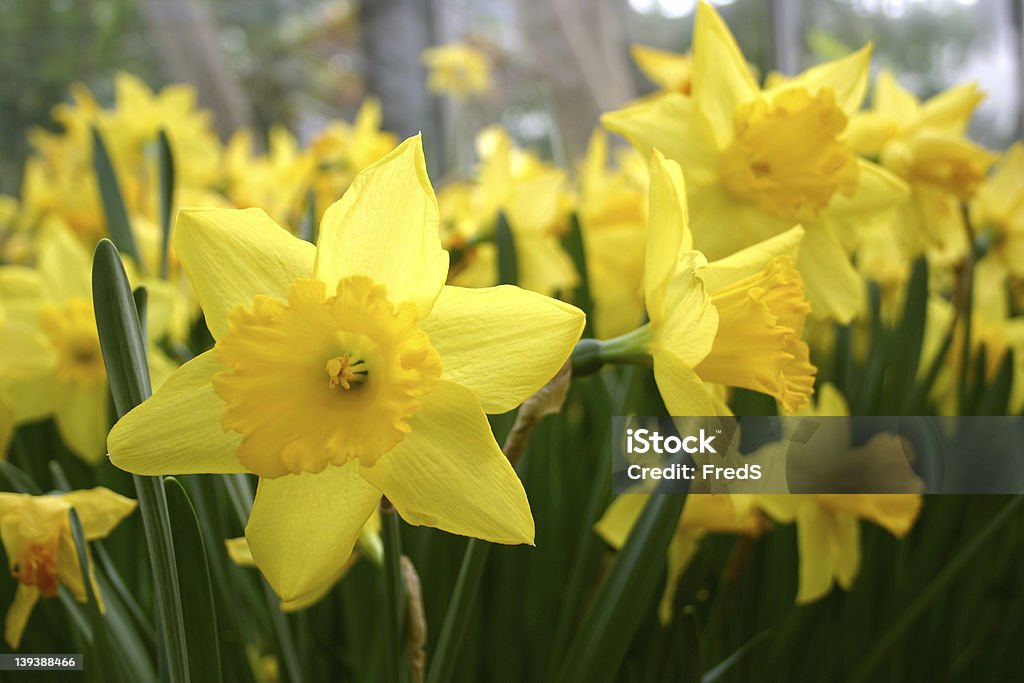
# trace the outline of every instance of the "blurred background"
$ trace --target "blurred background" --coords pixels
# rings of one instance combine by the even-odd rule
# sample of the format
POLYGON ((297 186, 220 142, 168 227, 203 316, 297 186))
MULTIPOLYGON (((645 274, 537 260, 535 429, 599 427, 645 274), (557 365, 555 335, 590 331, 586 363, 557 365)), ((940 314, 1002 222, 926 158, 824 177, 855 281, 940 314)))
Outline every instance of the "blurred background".
MULTIPOLYGON (((442 176, 455 156, 455 132, 499 121, 521 142, 566 165, 580 156, 599 114, 654 88, 631 63, 628 46, 637 43, 678 52, 688 51, 696 0, 248 0, 242 3, 225 0, 0 0, 0 193, 17 194, 31 127, 53 127, 51 108, 67 98, 70 84, 83 81, 104 105, 111 103, 114 72, 131 71, 155 88, 175 81, 195 84, 201 104, 213 111, 222 138, 243 125, 253 128, 259 141, 275 123, 289 127, 304 144, 331 119, 352 117, 362 97, 372 93, 383 101, 384 127, 404 136, 423 129, 434 178, 442 176), (427 46, 458 41, 480 48, 491 57, 498 84, 487 97, 460 105, 433 97, 426 91, 420 54, 427 46)), ((763 74, 775 68, 787 74, 845 53, 870 40, 875 44, 874 68, 888 67, 919 96, 928 96, 956 82, 975 79, 988 96, 974 119, 972 137, 993 148, 1003 148, 1022 134, 1022 0, 714 0, 747 55, 763 74)))

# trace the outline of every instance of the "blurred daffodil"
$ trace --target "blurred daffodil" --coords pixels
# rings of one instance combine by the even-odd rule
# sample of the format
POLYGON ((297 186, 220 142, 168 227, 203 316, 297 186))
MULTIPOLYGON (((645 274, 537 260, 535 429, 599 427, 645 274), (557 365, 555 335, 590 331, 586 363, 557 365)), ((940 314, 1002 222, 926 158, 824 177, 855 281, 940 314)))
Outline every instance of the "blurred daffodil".
POLYGON ((644 316, 643 289, 642 285, 647 225, 648 181, 645 161, 630 147, 619 158, 619 168, 608 168, 608 136, 599 129, 593 133, 580 169, 580 192, 577 210, 584 241, 590 290, 594 303, 594 325, 598 338, 606 338, 625 333, 641 324, 644 316))
POLYGON ((362 527, 385 495, 408 522, 503 543, 532 543, 533 521, 523 487, 495 442, 484 414, 508 412, 548 381, 565 362, 585 323, 579 309, 511 286, 474 291, 445 285, 449 255, 441 249, 437 205, 426 171, 419 137, 412 138, 359 175, 345 196, 325 213, 316 247, 287 233, 259 210, 197 210, 180 212, 173 238, 177 254, 195 286, 216 345, 179 369, 160 390, 116 424, 107 442, 116 466, 138 474, 252 472, 261 477, 245 534, 254 560, 282 599, 290 603, 322 590, 347 560, 362 527))
POLYGON ((481 132, 477 139, 478 152, 481 162, 476 183, 454 185, 443 194, 442 207, 446 208, 444 242, 447 248, 461 250, 464 255, 452 276, 453 284, 478 287, 496 284, 498 274, 494 238, 499 212, 504 213, 513 237, 520 287, 547 295, 570 292, 578 285, 579 277, 570 257, 561 245, 561 237, 567 228, 572 201, 565 172, 540 160, 535 154, 515 148, 506 130, 492 126, 481 132))
MULTIPOLYGON (((54 218, 47 222, 39 239, 36 269, 19 266, 0 267, 0 303, 5 309, 9 322, 18 332, 20 344, 12 349, 25 352, 23 374, 36 367, 42 374, 33 375, 34 379, 18 378, 8 373, 8 381, 2 385, 15 410, 16 421, 21 424, 53 415, 62 438, 72 451, 87 462, 96 463, 103 457, 106 434, 111 421, 109 390, 94 317, 91 290, 91 258, 87 251, 63 223, 54 218)), ((167 328, 170 307, 159 303, 164 300, 158 284, 147 326, 150 340, 162 338, 167 328)), ((170 361, 153 345, 150 350, 153 383, 158 386, 169 370, 170 361)))
MULTIPOLYGON (((136 508, 136 502, 101 487, 60 494, 32 496, 27 494, 0 493, 0 534, 11 574, 18 582, 13 603, 6 614, 5 638, 10 648, 17 649, 32 611, 40 597, 54 597, 63 584, 79 602, 85 602, 87 598, 86 585, 70 525, 69 512, 73 508, 78 515, 86 541, 104 538, 136 508)), ((90 579, 101 610, 104 606, 94 575, 90 579)))
POLYGON ((441 95, 450 95, 460 100, 472 95, 480 95, 490 90, 492 86, 492 78, 489 60, 486 54, 478 49, 464 43, 454 43, 425 49, 422 55, 422 60, 428 70, 427 86, 431 92, 441 95))
POLYGON ((713 399, 704 382, 751 389, 774 396, 791 413, 805 404, 813 390, 815 367, 810 363, 808 345, 801 339, 804 321, 810 310, 794 261, 804 233, 799 226, 710 264, 702 253, 694 250, 687 212, 685 183, 679 165, 655 151, 651 162, 650 213, 644 275, 645 302, 650 322, 630 333, 604 343, 606 357, 651 357, 659 390, 671 415, 709 416, 724 412, 721 405, 713 399))
MULTIPOLYGON (((726 494, 689 494, 687 498, 674 535, 669 547, 667 556, 668 574, 658 609, 659 619, 664 626, 671 622, 677 588, 685 570, 699 550, 701 540, 709 534, 731 534, 755 537, 765 529, 766 521, 759 511, 753 510, 747 505, 735 506, 734 500, 743 497, 726 494)), ((595 531, 614 548, 621 548, 650 497, 640 493, 626 493, 616 498, 595 526, 595 531)))
POLYGON ((851 117, 847 136, 857 153, 879 160, 882 165, 906 181, 911 191, 909 201, 893 210, 887 228, 895 232, 896 238, 889 246, 898 248, 905 259, 911 259, 927 251, 937 262, 950 262, 963 256, 967 243, 960 202, 970 198, 984 178, 995 158, 993 154, 963 136, 972 113, 984 96, 973 83, 956 86, 922 103, 911 93, 900 86, 890 72, 883 70, 876 79, 872 108, 851 117))
POLYGON ((768 89, 759 89, 731 33, 712 6, 702 1, 698 6, 694 31, 692 97, 670 93, 603 116, 607 128, 623 135, 645 156, 654 147, 681 164, 686 175, 696 247, 712 258, 720 258, 782 232, 799 222, 807 229, 797 262, 816 314, 845 322, 855 317, 861 306, 861 282, 851 263, 840 229, 904 200, 908 190, 901 180, 874 163, 858 159, 844 136, 848 119, 860 105, 867 82, 869 46, 843 59, 823 64, 768 89))
POLYGON ((754 505, 762 510, 772 519, 780 523, 796 523, 799 552, 799 586, 796 600, 800 605, 812 602, 826 596, 835 582, 846 591, 850 588, 858 572, 861 558, 860 535, 860 519, 868 520, 884 528, 897 537, 903 537, 909 532, 920 510, 922 499, 919 494, 770 494, 754 496, 754 505))
POLYGON ((994 261, 999 264, 1001 272, 1024 278, 1024 144, 1017 142, 1009 148, 1001 158, 992 174, 981 184, 970 204, 970 217, 976 232, 989 233, 991 242, 989 262, 994 261))

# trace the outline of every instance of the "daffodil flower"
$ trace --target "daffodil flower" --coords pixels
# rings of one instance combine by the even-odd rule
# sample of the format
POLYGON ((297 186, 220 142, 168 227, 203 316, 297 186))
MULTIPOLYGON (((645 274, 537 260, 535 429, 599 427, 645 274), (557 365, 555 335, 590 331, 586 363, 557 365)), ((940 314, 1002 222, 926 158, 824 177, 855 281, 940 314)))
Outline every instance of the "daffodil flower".
MULTIPOLYGON (((699 549, 703 538, 712 533, 741 535, 751 537, 759 535, 766 526, 766 521, 759 511, 751 509, 749 505, 734 506, 735 499, 747 497, 725 494, 690 494, 687 498, 667 554, 668 574, 658 609, 659 619, 664 626, 671 623, 675 598, 680 579, 699 549)), ((627 493, 616 498, 595 526, 595 531, 614 548, 621 548, 650 497, 640 493, 627 493)))
POLYGON ((970 204, 970 218, 977 232, 990 231, 993 237, 990 252, 992 258, 983 261, 996 261, 1003 273, 1009 273, 1017 277, 1024 277, 1024 144, 1017 142, 1002 155, 994 171, 979 187, 970 204))
MULTIPOLYGON (((26 494, 0 493, 0 534, 11 574, 18 582, 14 600, 7 613, 5 624, 5 639, 13 650, 18 647, 31 612, 40 597, 55 597, 61 584, 66 586, 77 600, 84 603, 87 598, 85 582, 71 530, 68 513, 73 508, 78 515, 86 541, 104 538, 136 508, 136 502, 102 487, 59 494, 33 496, 26 494)), ((94 576, 90 576, 100 609, 104 608, 94 576)))
POLYGON ((649 323, 626 335, 606 342, 603 352, 607 359, 650 356, 659 390, 671 415, 709 416, 724 413, 726 408, 712 398, 704 382, 747 388, 774 396, 789 413, 799 409, 812 393, 816 369, 809 361, 809 346, 801 339, 804 321, 810 310, 794 261, 804 231, 799 226, 711 264, 701 252, 694 250, 687 211, 685 182, 678 163, 666 159, 656 150, 651 161, 650 212, 643 284, 649 323))
POLYGON ((429 70, 427 83, 428 89, 433 93, 441 95, 450 95, 461 101, 471 95, 484 94, 492 88, 492 78, 489 61, 485 53, 469 45, 460 42, 425 49, 420 58, 429 70))
POLYGON ((909 532, 921 507, 922 500, 920 494, 784 494, 780 495, 755 495, 753 503, 778 523, 796 523, 799 554, 799 585, 796 602, 803 605, 826 596, 835 582, 846 591, 850 588, 859 570, 861 554, 860 545, 860 520, 865 519, 881 526, 897 537, 903 537, 909 532))
POLYGON ((889 71, 883 70, 876 79, 871 109, 854 115, 850 120, 847 137, 857 152, 879 160, 883 166, 905 180, 911 189, 910 200, 890 212, 893 216, 878 229, 893 231, 895 238, 887 245, 889 249, 895 248, 905 261, 926 252, 938 263, 947 263, 962 257, 968 247, 960 203, 973 195, 995 159, 992 153, 964 137, 971 114, 984 96, 973 83, 956 86, 922 103, 911 93, 899 85, 889 71))
POLYGON ((602 117, 607 128, 625 136, 642 154, 649 155, 652 147, 681 164, 687 180, 696 247, 712 258, 720 258, 781 233, 800 222, 806 229, 798 264, 816 314, 848 323, 860 310, 862 285, 843 243, 850 226, 905 199, 908 190, 901 180, 874 163, 858 159, 844 135, 848 119, 859 107, 866 88, 870 47, 843 59, 817 66, 770 89, 759 89, 730 31, 709 3, 699 3, 694 29, 692 95, 665 94, 602 117))
POLYGON ((523 487, 495 442, 484 414, 510 411, 558 372, 582 332, 583 314, 574 307, 509 286, 474 291, 445 285, 449 256, 441 249, 437 206, 417 135, 359 175, 348 192, 325 213, 316 247, 291 235, 258 210, 183 210, 173 233, 176 251, 197 292, 216 346, 183 366, 152 397, 118 421, 107 440, 112 463, 136 474, 255 472, 261 479, 245 533, 254 560, 282 600, 293 601, 322 589, 348 558, 361 528, 385 495, 407 522, 502 543, 532 543, 535 528, 523 487))
POLYGON ((561 245, 561 237, 568 225, 571 200, 564 171, 543 162, 533 154, 515 147, 506 130, 492 126, 477 135, 478 153, 481 159, 478 181, 472 186, 456 185, 446 189, 442 206, 450 210, 444 217, 447 228, 445 238, 446 247, 461 248, 472 244, 470 263, 452 277, 452 284, 476 287, 493 285, 497 280, 497 261, 493 235, 499 212, 504 212, 513 236, 520 287, 547 295, 571 291, 578 285, 579 277, 570 257, 561 245))
MULTIPOLYGON (((34 367, 46 370, 33 375, 33 379, 12 377, 3 387, 15 409, 16 423, 32 422, 53 415, 62 438, 72 451, 88 463, 94 464, 103 457, 106 434, 111 423, 109 389, 94 316, 91 293, 91 259, 81 243, 59 219, 50 217, 39 239, 36 269, 19 266, 0 267, 0 302, 12 324, 17 324, 21 332, 21 344, 2 353, 24 351, 25 372, 34 367), (35 330, 30 344, 25 329, 35 330), (37 342, 45 339, 45 348, 37 342)), ((160 339, 166 330, 170 315, 167 294, 158 289, 148 320, 147 330, 151 340, 160 339)), ((169 372, 171 362, 153 345, 150 351, 153 383, 158 385, 169 372)))
POLYGON ((648 189, 646 162, 631 148, 624 149, 617 169, 608 169, 608 135, 599 129, 593 133, 580 169, 580 190, 577 211, 584 240, 590 292, 594 302, 594 326, 598 338, 607 338, 622 334, 638 326, 644 319, 642 284, 647 225, 648 189))

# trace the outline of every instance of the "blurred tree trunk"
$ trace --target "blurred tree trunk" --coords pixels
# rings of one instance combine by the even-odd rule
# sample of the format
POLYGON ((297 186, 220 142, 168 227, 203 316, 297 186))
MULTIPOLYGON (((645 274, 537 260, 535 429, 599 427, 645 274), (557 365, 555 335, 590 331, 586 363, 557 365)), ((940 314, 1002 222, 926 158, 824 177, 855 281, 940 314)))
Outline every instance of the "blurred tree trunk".
POLYGON ((622 28, 622 3, 617 0, 517 0, 522 34, 529 48, 525 57, 531 60, 535 71, 550 82, 556 119, 565 148, 564 152, 570 163, 582 156, 588 139, 602 112, 618 107, 635 95, 635 86, 629 65, 628 48, 622 28))
POLYGON ((214 111, 218 133, 226 139, 232 132, 250 123, 251 111, 243 88, 228 66, 211 12, 203 0, 142 0, 143 13, 149 25, 166 75, 171 81, 191 83, 196 87, 200 104, 214 111))
POLYGON ((367 61, 366 78, 369 91, 382 101, 383 127, 405 137, 423 131, 428 163, 432 174, 439 171, 434 167, 443 157, 443 144, 434 101, 427 91, 425 84, 425 71, 420 59, 421 52, 431 44, 432 24, 431 2, 423 0, 375 0, 362 3, 359 10, 364 53, 367 61))

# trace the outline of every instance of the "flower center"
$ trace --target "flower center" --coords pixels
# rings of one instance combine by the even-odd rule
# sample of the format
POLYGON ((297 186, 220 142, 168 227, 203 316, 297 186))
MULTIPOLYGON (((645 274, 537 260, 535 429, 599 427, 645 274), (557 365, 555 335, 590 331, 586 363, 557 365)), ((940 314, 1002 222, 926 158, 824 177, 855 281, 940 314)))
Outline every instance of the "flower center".
POLYGON ((57 376, 64 382, 88 386, 94 386, 104 381, 106 375, 92 308, 91 304, 83 299, 75 298, 70 300, 62 306, 49 306, 42 310, 40 322, 42 328, 57 351, 58 359, 57 376))
POLYGON ((431 391, 442 373, 440 358, 419 326, 419 314, 411 303, 391 304, 384 287, 362 275, 343 278, 331 296, 319 280, 299 279, 291 284, 287 301, 257 295, 251 307, 238 306, 229 316, 229 333, 217 342, 214 352, 226 368, 213 377, 213 388, 226 404, 222 419, 222 429, 244 435, 237 455, 242 464, 262 478, 321 471, 329 465, 341 465, 353 458, 368 466, 402 440, 410 428, 407 420, 420 409, 419 397, 431 391))
POLYGON ((46 598, 56 596, 58 589, 58 582, 56 568, 56 542, 47 543, 30 543, 23 545, 16 561, 11 567, 11 575, 20 582, 28 586, 36 586, 46 598))
POLYGON ((809 360, 809 348, 801 338, 805 318, 811 309, 804 296, 803 281, 789 257, 779 256, 771 260, 762 271, 741 279, 712 294, 711 299, 719 313, 719 327, 710 352, 694 370, 705 380, 730 386, 747 388, 774 396, 790 412, 794 412, 806 403, 812 392, 816 370, 809 360))
POLYGON ((367 374, 365 361, 361 360, 352 361, 350 354, 343 354, 326 361, 325 372, 328 376, 329 387, 333 389, 340 386, 345 390, 351 389, 353 383, 360 384, 366 379, 367 374))
POLYGON ((770 101, 757 99, 739 107, 734 116, 734 139, 720 159, 720 173, 724 186, 738 198, 760 203, 763 209, 777 215, 790 216, 816 216, 826 207, 836 191, 850 197, 857 188, 858 168, 856 158, 851 146, 838 138, 846 127, 847 117, 836 105, 832 91, 826 87, 813 96, 802 88, 790 88, 779 93, 770 101))

